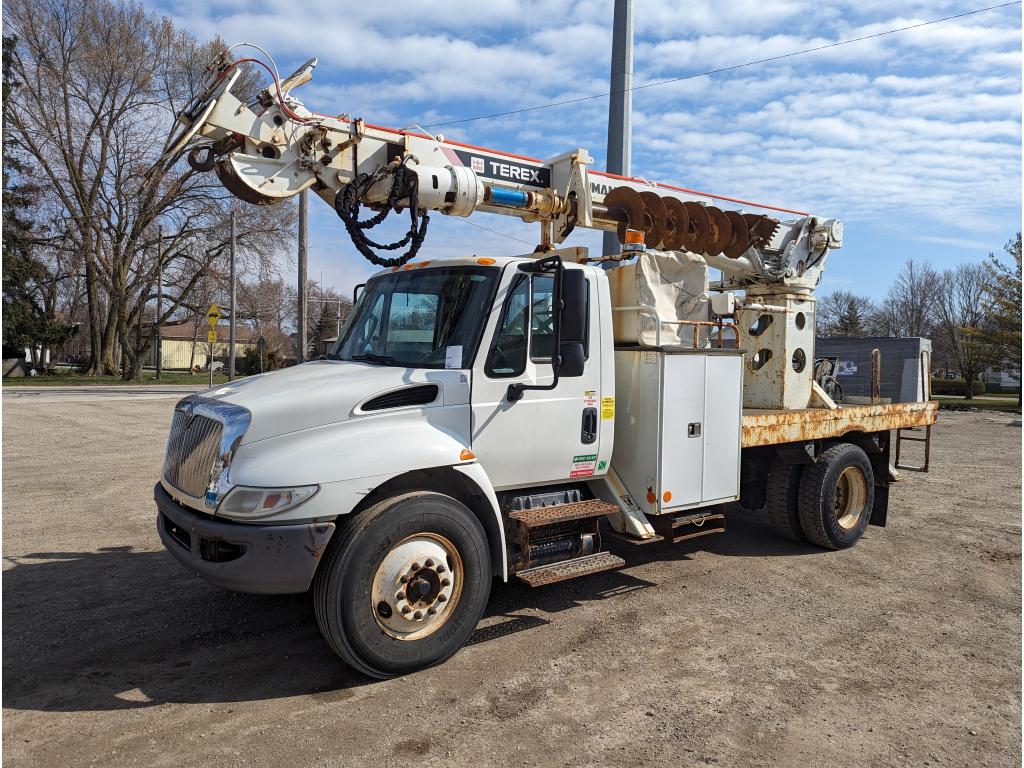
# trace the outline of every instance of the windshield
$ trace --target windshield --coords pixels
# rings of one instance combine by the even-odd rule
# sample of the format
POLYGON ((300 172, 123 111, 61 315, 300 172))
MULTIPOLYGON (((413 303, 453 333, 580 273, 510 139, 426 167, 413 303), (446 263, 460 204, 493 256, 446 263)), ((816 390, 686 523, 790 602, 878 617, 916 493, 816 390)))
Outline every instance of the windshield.
POLYGON ((497 268, 459 267, 405 270, 385 275, 369 281, 359 299, 330 358, 334 359, 418 368, 466 368, 470 366, 491 304, 498 273, 497 268))

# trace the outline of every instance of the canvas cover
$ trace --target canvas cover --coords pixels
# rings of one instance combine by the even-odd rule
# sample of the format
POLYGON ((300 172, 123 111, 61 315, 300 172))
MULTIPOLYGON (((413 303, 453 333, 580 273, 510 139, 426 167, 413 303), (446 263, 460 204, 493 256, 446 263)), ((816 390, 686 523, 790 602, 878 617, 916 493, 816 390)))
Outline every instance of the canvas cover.
MULTIPOLYGON (((694 346, 694 326, 679 325, 677 321, 705 321, 709 320, 708 269, 703 257, 688 252, 647 250, 635 260, 608 271, 613 307, 645 305, 653 308, 662 322, 661 331, 662 346, 694 346)), ((613 312, 614 339, 617 344, 656 346, 656 325, 653 318, 634 311, 613 312)), ((708 337, 708 327, 698 327, 700 347, 705 345, 708 337)))

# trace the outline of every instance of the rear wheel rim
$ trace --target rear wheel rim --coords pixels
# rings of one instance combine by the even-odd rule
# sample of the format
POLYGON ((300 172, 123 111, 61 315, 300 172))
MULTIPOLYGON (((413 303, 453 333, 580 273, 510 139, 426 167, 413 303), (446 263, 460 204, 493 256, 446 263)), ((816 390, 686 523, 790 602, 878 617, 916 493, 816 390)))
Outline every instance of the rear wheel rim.
POLYGON ((408 641, 421 639, 434 633, 446 624, 458 605, 464 582, 464 568, 457 549, 451 541, 440 534, 423 532, 405 538, 390 549, 376 569, 371 588, 371 610, 378 625, 385 633, 399 640, 408 641))
POLYGON ((868 494, 866 477, 861 469, 853 465, 844 469, 837 480, 835 492, 834 512, 838 525, 845 530, 856 529, 865 513, 868 494))

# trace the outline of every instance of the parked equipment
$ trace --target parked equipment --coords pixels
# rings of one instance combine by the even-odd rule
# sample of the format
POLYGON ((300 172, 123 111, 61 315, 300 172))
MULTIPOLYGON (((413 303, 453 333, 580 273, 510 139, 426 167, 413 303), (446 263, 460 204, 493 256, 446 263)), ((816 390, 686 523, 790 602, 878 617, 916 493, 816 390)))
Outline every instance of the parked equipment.
POLYGON ((592 171, 583 148, 543 161, 306 110, 291 91, 310 79, 315 60, 245 103, 232 94, 239 64, 227 52, 214 61, 205 91, 186 111, 164 163, 186 152, 197 171, 214 171, 230 191, 253 204, 275 204, 309 187, 337 211, 360 253, 385 268, 366 282, 329 359, 229 383, 177 403, 156 498, 160 538, 185 567, 230 590, 271 593, 312 591, 320 630, 338 655, 369 676, 388 677, 443 661, 465 644, 484 611, 493 577, 516 578, 534 587, 622 567, 626 561, 601 547, 607 534, 634 544, 687 541, 725 530, 727 503, 763 508, 780 534, 834 549, 855 545, 868 525, 887 522, 890 431, 934 423, 935 402, 839 406, 814 379, 814 291, 831 251, 842 246, 843 225, 836 220, 775 208, 771 215, 719 208, 718 199, 690 190, 592 171), (472 256, 414 261, 436 212, 460 217, 489 212, 540 224, 537 252, 513 257, 472 256), (557 248, 576 226, 618 232, 622 253, 595 259, 582 248, 557 248), (395 243, 376 244, 367 232, 393 212, 409 216, 408 232, 395 243), (723 270, 722 281, 709 282, 709 266, 723 270))

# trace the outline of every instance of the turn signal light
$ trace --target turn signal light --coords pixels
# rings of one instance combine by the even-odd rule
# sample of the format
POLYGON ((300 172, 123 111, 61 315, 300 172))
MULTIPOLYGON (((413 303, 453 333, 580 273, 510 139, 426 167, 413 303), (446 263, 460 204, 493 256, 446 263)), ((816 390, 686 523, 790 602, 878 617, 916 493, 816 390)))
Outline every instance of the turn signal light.
POLYGON ((494 265, 497 261, 493 258, 487 257, 481 257, 476 260, 479 265, 494 265))
POLYGON ((472 460, 476 458, 475 454, 469 449, 463 449, 460 453, 460 460, 464 461, 468 461, 472 460))
POLYGON ((663 494, 662 499, 663 497, 663 502, 667 503, 671 501, 672 495, 673 494, 669 491, 665 491, 663 494))

